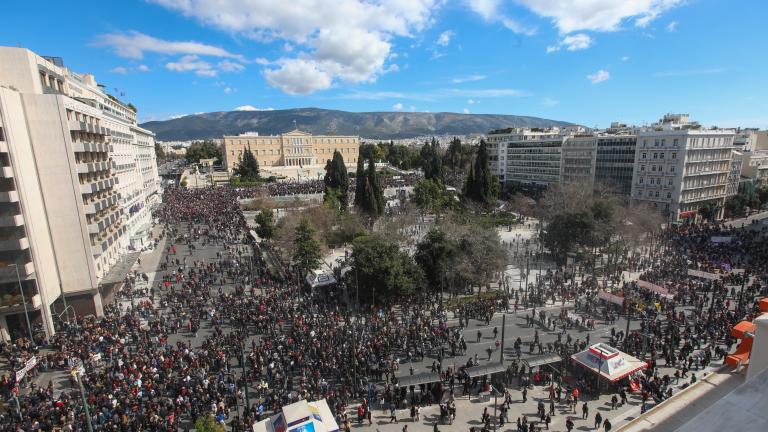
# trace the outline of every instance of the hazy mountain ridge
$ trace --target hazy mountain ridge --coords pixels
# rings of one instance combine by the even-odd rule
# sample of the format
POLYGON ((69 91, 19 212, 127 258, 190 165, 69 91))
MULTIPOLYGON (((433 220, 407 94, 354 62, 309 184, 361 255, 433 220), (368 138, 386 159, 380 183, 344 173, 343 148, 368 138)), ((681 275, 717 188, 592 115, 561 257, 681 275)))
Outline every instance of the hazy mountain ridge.
POLYGON ((566 122, 527 116, 484 114, 393 112, 364 112, 360 113, 312 108, 265 111, 243 111, 215 112, 192 115, 163 121, 150 121, 140 125, 156 133, 156 140, 163 141, 220 138, 224 135, 235 135, 246 132, 257 132, 263 136, 283 133, 294 129, 294 120, 299 129, 315 134, 358 135, 365 138, 384 139, 412 138, 417 136, 485 133, 494 129, 510 127, 543 127, 572 125, 566 122))

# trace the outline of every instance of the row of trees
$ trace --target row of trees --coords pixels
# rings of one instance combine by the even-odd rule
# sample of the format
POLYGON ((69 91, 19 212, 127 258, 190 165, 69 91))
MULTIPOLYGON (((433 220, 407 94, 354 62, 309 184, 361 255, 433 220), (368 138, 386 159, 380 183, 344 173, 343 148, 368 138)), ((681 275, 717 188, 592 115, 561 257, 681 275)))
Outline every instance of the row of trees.
POLYGON ((357 209, 374 220, 383 214, 385 209, 385 202, 382 187, 375 168, 375 163, 373 159, 369 159, 366 171, 363 159, 359 158, 357 163, 356 176, 356 187, 355 191, 354 204, 357 209))
POLYGON ((200 159, 216 159, 220 161, 222 160, 222 151, 220 146, 210 140, 206 140, 202 141, 196 141, 191 144, 187 150, 185 158, 190 163, 199 163, 200 159))
POLYGON ((726 217, 732 218, 735 217, 745 217, 748 209, 760 209, 768 206, 768 186, 761 187, 750 182, 743 183, 738 194, 728 198, 725 203, 725 209, 726 217))
POLYGON ((434 138, 420 148, 411 145, 397 144, 391 142, 381 142, 374 144, 363 144, 360 149, 361 157, 378 161, 385 161, 398 168, 406 170, 421 168, 425 173, 429 171, 434 172, 438 170, 444 172, 457 173, 466 171, 472 161, 475 149, 470 145, 463 144, 459 138, 453 139, 444 153, 440 151, 438 144, 434 138), (434 166, 435 162, 440 163, 439 167, 434 166))

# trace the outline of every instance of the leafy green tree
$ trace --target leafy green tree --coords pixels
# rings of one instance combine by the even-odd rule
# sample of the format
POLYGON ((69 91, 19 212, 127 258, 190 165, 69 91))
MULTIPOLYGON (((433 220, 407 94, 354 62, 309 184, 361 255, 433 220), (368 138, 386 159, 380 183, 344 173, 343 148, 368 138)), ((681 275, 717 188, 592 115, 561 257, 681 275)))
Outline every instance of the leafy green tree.
POLYGON ((198 432, 225 432, 225 428, 215 420, 214 416, 210 414, 206 414, 195 421, 195 430, 198 432))
POLYGON ((293 261, 296 266, 303 272, 319 268, 321 257, 320 243, 315 239, 315 232, 308 219, 302 219, 295 229, 295 235, 293 261))
POLYGON ((191 144, 187 150, 185 157, 189 163, 199 163, 200 159, 209 159, 213 158, 221 161, 222 157, 221 148, 209 139, 204 141, 196 141, 191 144))
POLYGON ((454 172, 462 167, 462 154, 463 152, 461 140, 457 137, 454 137, 451 141, 446 152, 445 156, 444 161, 447 167, 451 169, 452 172, 454 172))
POLYGON ((353 242, 352 263, 352 270, 347 274, 356 279, 358 294, 361 301, 367 303, 376 302, 396 296, 406 295, 414 292, 422 285, 423 277, 420 269, 409 255, 400 249, 398 245, 374 234, 357 237, 353 242))
POLYGON ((442 167, 442 158, 441 158, 439 145, 435 138, 432 138, 431 142, 425 143, 420 150, 421 165, 424 172, 424 177, 427 179, 434 180, 440 183, 444 183, 442 167))
POLYGON ((340 152, 334 150, 333 158, 326 163, 326 173, 324 177, 324 203, 331 206, 339 209, 346 212, 348 205, 348 200, 349 178, 346 167, 344 163, 343 157, 340 152))
POLYGON ((238 164, 234 170, 234 174, 240 177, 241 180, 248 181, 256 181, 260 179, 260 169, 257 161, 250 149, 246 149, 242 155, 238 164))
POLYGON ((718 213, 720 208, 715 202, 710 202, 699 208, 699 214, 706 220, 710 221, 714 221, 718 213))
POLYGON ((155 144, 155 150, 156 158, 158 162, 163 161, 165 160, 166 156, 165 152, 160 144, 156 143, 155 144))
POLYGON ((432 228, 425 236, 422 241, 418 243, 414 259, 421 269, 430 287, 436 289, 444 281, 444 277, 448 269, 454 267, 456 263, 456 259, 460 253, 457 242, 449 237, 445 232, 436 228, 432 228))
POLYGON ((365 163, 363 158, 359 156, 357 163, 355 181, 356 179, 356 187, 355 192, 354 203, 355 207, 361 208, 361 209, 365 208, 365 204, 367 201, 366 191, 366 187, 367 177, 365 171, 365 163))
POLYGON ((489 156, 485 141, 482 140, 478 149, 474 164, 469 172, 464 189, 464 195, 471 200, 485 206, 490 206, 494 204, 498 196, 499 190, 499 183, 497 177, 491 174, 489 167, 489 156))
POLYGON ((255 216, 254 221, 258 226, 255 230, 258 236, 262 239, 271 239, 274 235, 275 226, 274 219, 274 214, 272 209, 268 208, 264 208, 255 216))
POLYGON ((439 214, 441 210, 449 206, 454 199, 446 190, 444 186, 435 180, 427 179, 422 179, 414 188, 414 195, 413 200, 415 204, 425 212, 439 214))

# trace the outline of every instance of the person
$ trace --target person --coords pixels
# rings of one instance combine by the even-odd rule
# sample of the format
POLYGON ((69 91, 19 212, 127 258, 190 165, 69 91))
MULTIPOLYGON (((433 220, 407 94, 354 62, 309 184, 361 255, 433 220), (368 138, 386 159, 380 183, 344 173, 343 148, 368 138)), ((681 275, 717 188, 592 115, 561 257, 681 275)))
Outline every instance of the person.
POLYGON ((589 410, 588 407, 587 402, 584 402, 582 406, 582 417, 583 419, 587 419, 589 414, 589 410))
POLYGON ((480 330, 478 330, 477 333, 477 342, 478 344, 481 340, 482 334, 480 330))
POLYGON ((403 432, 407 432, 408 430, 408 426, 407 424, 403 426, 402 431, 403 432))
POLYGON ((602 423, 602 415, 599 413, 601 412, 597 412, 594 419, 594 429, 598 429, 602 423))
POLYGON ((396 422, 394 423, 398 423, 398 421, 396 415, 396 410, 394 404, 390 406, 390 422, 388 423, 396 422))
POLYGON ((618 399, 616 395, 614 393, 611 398, 611 410, 615 410, 618 402, 618 399))
POLYGON ((568 432, 572 432, 571 431, 574 427, 574 423, 571 418, 570 416, 569 416, 566 421, 566 428, 568 432))
POLYGON ((420 421, 421 407, 420 405, 417 405, 416 410, 416 418, 415 418, 417 422, 420 421))
POLYGON ((415 405, 412 405, 410 409, 410 413, 411 421, 414 422, 416 421, 416 409, 415 405))
POLYGON ((522 391, 522 401, 523 403, 527 402, 527 387, 524 387, 522 391))
POLYGON ((609 419, 605 419, 603 425, 605 432, 610 432, 612 428, 612 425, 609 419))
POLYGON ((545 418, 545 421, 546 429, 549 430, 549 424, 551 423, 552 419, 551 415, 549 414, 547 414, 545 418))

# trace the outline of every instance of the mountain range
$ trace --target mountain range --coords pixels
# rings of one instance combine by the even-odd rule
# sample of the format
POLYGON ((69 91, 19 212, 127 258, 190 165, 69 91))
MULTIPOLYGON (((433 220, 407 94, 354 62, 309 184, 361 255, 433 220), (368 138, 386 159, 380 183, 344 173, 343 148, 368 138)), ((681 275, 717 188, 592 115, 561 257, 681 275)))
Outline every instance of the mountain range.
POLYGON ((157 141, 195 140, 199 139, 220 138, 225 135, 236 135, 247 132, 257 132, 262 135, 273 135, 287 132, 295 128, 317 135, 356 135, 370 139, 400 139, 433 135, 459 135, 485 133, 495 129, 515 127, 543 128, 553 126, 568 126, 572 123, 535 117, 514 115, 406 112, 351 112, 313 108, 299 108, 282 110, 213 112, 197 114, 161 121, 150 121, 140 125, 155 133, 157 141))

